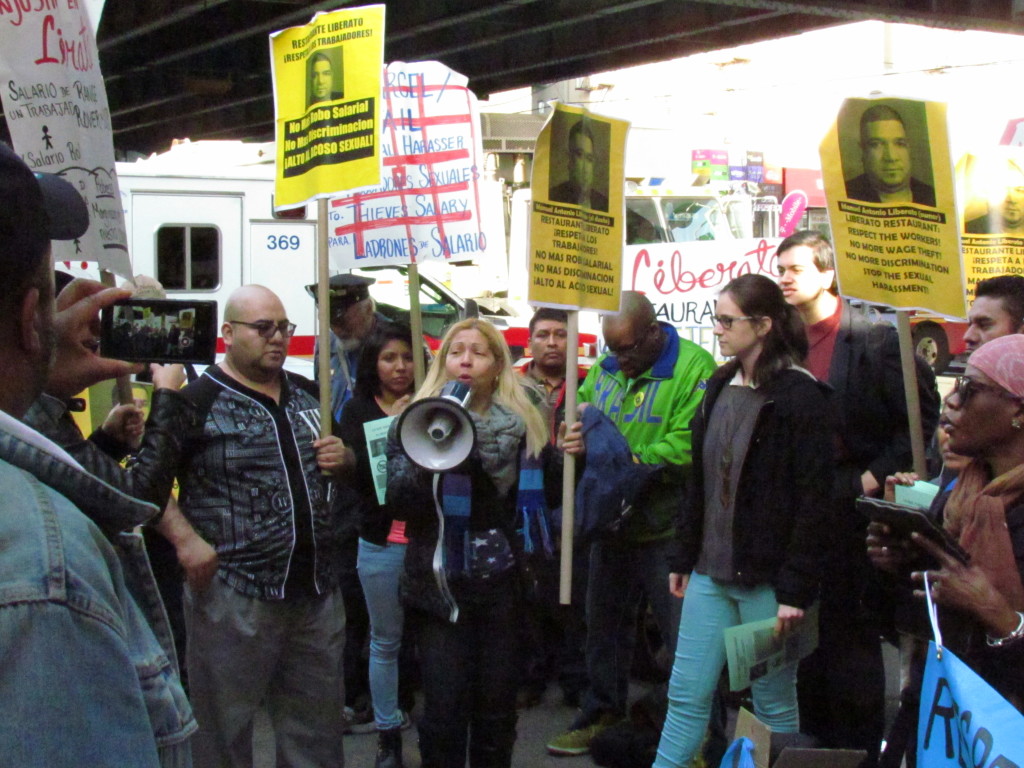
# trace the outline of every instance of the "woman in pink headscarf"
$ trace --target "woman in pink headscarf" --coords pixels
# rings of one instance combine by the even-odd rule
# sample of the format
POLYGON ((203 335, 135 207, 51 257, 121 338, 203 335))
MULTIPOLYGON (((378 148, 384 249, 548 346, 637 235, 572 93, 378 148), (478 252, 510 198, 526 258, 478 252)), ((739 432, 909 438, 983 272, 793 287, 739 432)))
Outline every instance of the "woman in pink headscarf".
POLYGON ((975 641, 956 649, 980 675, 1019 706, 1024 702, 1024 486, 1024 335, 1014 334, 989 341, 971 354, 965 372, 945 401, 943 415, 952 452, 971 458, 946 501, 931 511, 941 516, 944 527, 970 556, 970 565, 964 565, 915 533, 911 545, 894 540, 886 527, 876 522, 869 527, 868 553, 876 566, 896 573, 907 564, 918 546, 934 559, 932 569, 912 572, 918 596, 924 597, 925 575, 932 599, 949 612, 950 622, 964 623, 975 630, 975 641))

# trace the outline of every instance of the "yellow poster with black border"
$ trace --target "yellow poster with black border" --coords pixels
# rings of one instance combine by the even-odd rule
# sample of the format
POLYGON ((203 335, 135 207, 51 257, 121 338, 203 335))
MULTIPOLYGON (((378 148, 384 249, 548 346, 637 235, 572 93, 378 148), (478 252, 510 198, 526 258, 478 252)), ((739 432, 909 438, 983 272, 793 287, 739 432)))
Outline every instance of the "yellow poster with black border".
POLYGON ((558 104, 538 137, 531 181, 530 243, 528 301, 533 305, 612 312, 619 311, 624 237, 624 156, 628 122, 595 115, 583 108, 558 104))
POLYGON ((921 310, 953 318, 965 317, 964 278, 960 252, 960 231, 947 126, 945 104, 902 98, 845 99, 836 121, 821 144, 822 173, 832 233, 840 291, 846 297, 900 309, 921 310))
POLYGON ((1002 275, 1024 276, 1024 148, 1000 146, 966 154, 957 162, 956 173, 959 198, 962 202, 961 221, 963 256, 968 302, 973 302, 977 282, 1002 275))
POLYGON ((274 209, 279 210, 342 191, 379 184, 381 162, 379 142, 385 6, 380 4, 315 14, 309 24, 274 32, 270 37, 275 114, 276 160, 274 209))

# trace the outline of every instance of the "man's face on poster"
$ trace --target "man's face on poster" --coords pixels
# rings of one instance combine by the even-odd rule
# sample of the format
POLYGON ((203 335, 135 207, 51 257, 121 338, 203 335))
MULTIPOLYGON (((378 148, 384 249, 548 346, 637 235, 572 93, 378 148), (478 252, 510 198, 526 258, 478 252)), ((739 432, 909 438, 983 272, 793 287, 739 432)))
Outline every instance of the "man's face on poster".
POLYGON ((1007 187, 1005 197, 1002 204, 1002 219, 1004 230, 1014 230, 1024 227, 1024 184, 1007 187))
POLYGON ((910 153, 910 147, 903 124, 898 120, 892 119, 868 122, 865 126, 861 139, 862 158, 865 172, 874 188, 882 193, 893 193, 908 189, 912 165, 910 153))
POLYGON ((312 76, 312 86, 313 100, 320 101, 329 99, 333 86, 333 75, 331 63, 325 60, 319 60, 313 63, 312 76))
POLYGON ((571 138, 569 149, 569 167, 570 179, 584 195, 589 193, 593 182, 594 174, 594 150, 593 141, 586 133, 581 131, 571 138))

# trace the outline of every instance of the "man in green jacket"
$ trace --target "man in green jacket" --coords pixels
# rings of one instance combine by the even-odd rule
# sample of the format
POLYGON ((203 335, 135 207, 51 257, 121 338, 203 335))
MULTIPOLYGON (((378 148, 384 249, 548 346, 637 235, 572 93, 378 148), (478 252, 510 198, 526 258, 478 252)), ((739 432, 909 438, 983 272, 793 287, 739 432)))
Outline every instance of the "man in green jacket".
MULTIPOLYGON (((681 601, 668 593, 669 568, 667 558, 673 531, 673 517, 682 497, 682 488, 691 460, 690 422, 704 395, 707 379, 717 367, 711 355, 698 345, 680 338, 672 326, 657 321, 652 303, 639 292, 624 291, 620 314, 603 318, 602 331, 607 351, 590 371, 579 392, 581 407, 596 407, 612 421, 627 440, 636 462, 661 467, 638 497, 633 513, 614 533, 600 537, 591 547, 587 602, 587 669, 590 687, 581 712, 568 731, 548 743, 549 753, 561 755, 586 754, 595 735, 626 715, 628 680, 641 586, 648 599, 666 647, 672 652, 676 644, 681 601)), ((564 450, 585 460, 586 448, 581 421, 567 429, 563 441, 564 450)))

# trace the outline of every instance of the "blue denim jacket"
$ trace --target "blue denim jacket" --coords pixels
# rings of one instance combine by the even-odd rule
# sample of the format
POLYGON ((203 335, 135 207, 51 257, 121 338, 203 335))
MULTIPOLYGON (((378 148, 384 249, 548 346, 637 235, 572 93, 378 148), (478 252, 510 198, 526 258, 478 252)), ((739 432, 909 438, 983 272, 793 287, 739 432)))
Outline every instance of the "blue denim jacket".
MULTIPOLYGON (((139 503, 82 471, 40 435, 0 413, 0 688, 0 700, 7 702, 6 716, 0 720, 0 754, 7 765, 69 765, 112 766, 189 765, 187 741, 197 726, 172 664, 128 588, 133 586, 147 603, 149 592, 144 573, 127 579, 114 548, 81 512, 98 507, 139 503)), ((123 534, 118 544, 141 551, 138 535, 123 534)))

